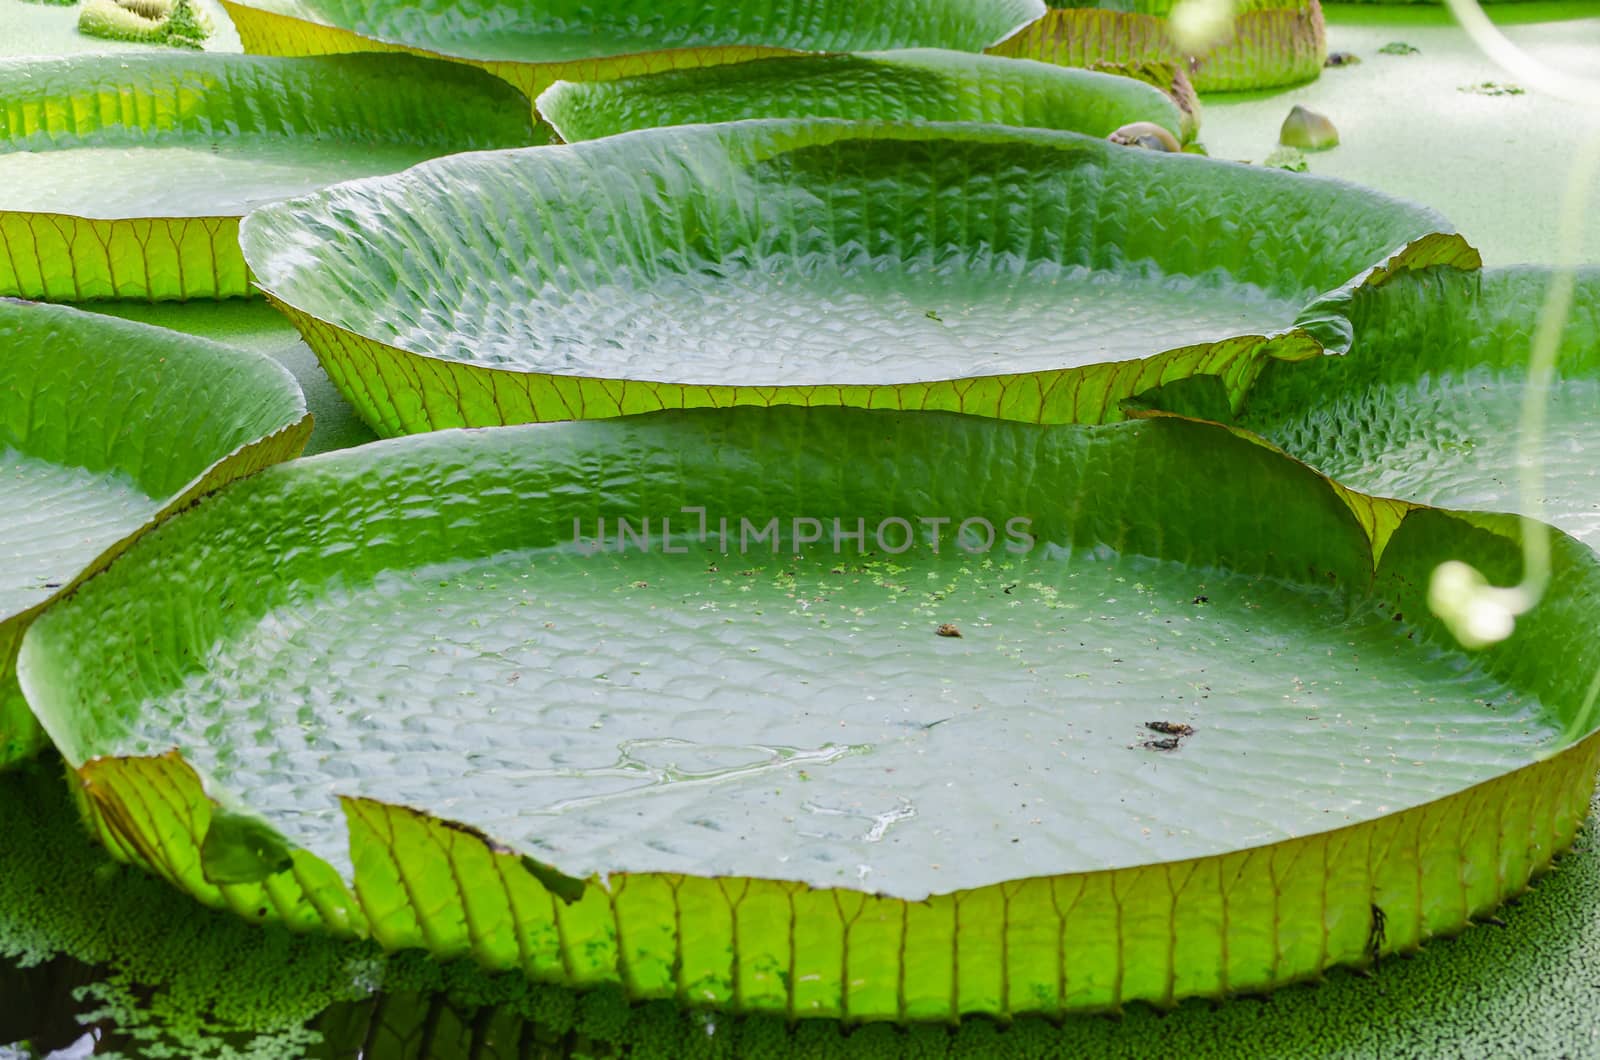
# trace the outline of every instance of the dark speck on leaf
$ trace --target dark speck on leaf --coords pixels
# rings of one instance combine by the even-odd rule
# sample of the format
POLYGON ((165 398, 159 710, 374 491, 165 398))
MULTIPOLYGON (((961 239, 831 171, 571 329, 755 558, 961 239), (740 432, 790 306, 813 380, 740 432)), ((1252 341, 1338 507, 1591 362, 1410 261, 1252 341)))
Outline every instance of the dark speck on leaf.
POLYGON ((1180 739, 1176 737, 1169 737, 1169 738, 1150 740, 1145 741, 1141 744, 1142 748, 1159 751, 1167 751, 1176 750, 1180 744, 1180 739))
POLYGON ((1193 598, 1192 604, 1201 605, 1209 602, 1209 598, 1204 595, 1198 595, 1193 598))
POLYGON ((1324 67, 1335 68, 1360 64, 1360 58, 1353 53, 1344 51, 1336 51, 1328 54, 1324 67))
POLYGON ((1185 737, 1193 734, 1195 730, 1192 726, 1184 723, 1177 723, 1166 721, 1150 721, 1145 723, 1146 729, 1165 735, 1180 737, 1185 737))
POLYGON ((1383 909, 1375 903, 1371 905, 1371 917, 1367 948, 1368 953, 1372 963, 1372 969, 1375 973, 1379 967, 1382 949, 1386 942, 1386 915, 1383 909))

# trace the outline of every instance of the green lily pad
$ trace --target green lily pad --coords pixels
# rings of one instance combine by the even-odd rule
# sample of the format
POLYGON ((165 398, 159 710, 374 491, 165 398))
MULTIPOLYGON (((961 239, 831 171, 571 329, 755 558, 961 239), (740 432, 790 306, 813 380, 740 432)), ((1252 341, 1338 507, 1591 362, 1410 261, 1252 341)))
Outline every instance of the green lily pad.
POLYGON ((871 54, 786 57, 596 82, 559 82, 541 94, 536 104, 540 113, 568 143, 651 127, 774 117, 816 117, 910 121, 968 121, 1067 130, 1104 137, 1125 124, 1152 121, 1180 137, 1184 128, 1177 104, 1162 90, 1126 77, 987 56, 924 49, 871 54))
POLYGON ((242 246, 263 290, 289 314, 352 404, 380 434, 732 404, 825 404, 951 410, 1053 423, 1118 418, 1118 401, 1164 381, 1201 372, 1222 376, 1236 394, 1268 356, 1307 356, 1321 349, 1296 323, 1302 306, 1447 223, 1432 213, 1351 185, 1130 148, 1079 135, 967 125, 909 125, 777 120, 643 131, 569 146, 444 158, 391 178, 354 182, 254 212, 242 225, 242 246))
MULTIPOLYGON (((1270 367, 1246 401, 1240 421, 1333 477, 1364 491, 1466 509, 1523 510, 1518 472, 1522 406, 1528 390, 1528 357, 1552 273, 1547 269, 1517 268, 1478 272, 1448 269, 1413 272, 1379 288, 1361 291, 1349 306, 1356 339, 1344 357, 1322 358, 1281 371, 1270 367)), ((1548 422, 1536 459, 1543 486, 1539 515, 1594 547, 1600 545, 1600 338, 1600 269, 1588 268, 1578 274, 1572 316, 1564 332, 1555 379, 1546 399, 1548 422)))
POLYGON ((601 6, 580 0, 537 0, 512 7, 485 0, 444 0, 423 11, 401 0, 222 0, 247 52, 294 55, 394 49, 477 64, 515 85, 531 99, 557 80, 598 80, 801 52, 852 52, 921 47, 976 51, 1003 39, 1044 13, 1040 0, 774 0, 708 6, 696 0, 613 0, 601 6))
POLYGON ((262 299, 231 299, 218 301, 166 302, 155 303, 128 301, 90 303, 84 307, 89 311, 170 329, 270 357, 292 372, 305 397, 315 425, 305 448, 306 455, 363 444, 376 438, 330 381, 313 352, 305 344, 292 324, 262 299))
POLYGON ((0 63, 0 293, 65 301, 113 298, 174 299, 251 294, 248 272, 237 248, 238 218, 255 206, 350 178, 393 172, 437 155, 478 148, 526 146, 538 139, 518 94, 481 73, 404 56, 282 60, 240 57, 156 55, 118 58, 18 59, 0 63))
POLYGON ((1235 0, 1232 34, 1199 55, 1172 38, 1167 21, 1177 0, 1083 0, 1065 3, 1051 0, 1051 10, 1042 18, 990 50, 994 54, 1039 60, 1065 66, 1086 67, 1101 62, 1167 63, 1187 72, 1196 89, 1203 93, 1281 87, 1317 79, 1327 55, 1322 9, 1318 0, 1235 0))
POLYGON ((1414 946, 1490 910, 1570 841, 1590 797, 1600 746, 1578 708, 1600 653, 1592 635, 1600 559, 1563 536, 1552 595, 1502 648, 1467 656, 1426 613, 1421 588, 1438 561, 1461 557, 1500 579, 1520 560, 1508 523, 1352 496, 1267 446, 1218 426, 1164 416, 1096 428, 840 409, 733 409, 420 436, 312 458, 257 475, 166 524, 30 629, 21 657, 22 688, 79 779, 92 824, 111 849, 217 907, 560 981, 749 1011, 896 1020, 1089 1009, 1261 989, 1414 946), (247 871, 208 877, 206 840, 241 811, 249 810, 247 871))
POLYGON ((312 429, 303 397, 289 374, 270 360, 155 328, 98 318, 69 309, 0 300, 0 453, 0 506, 9 514, 0 526, 0 767, 34 752, 43 736, 18 695, 14 671, 17 647, 25 630, 50 601, 72 592, 88 574, 105 566, 155 523, 220 485, 272 463, 298 455, 312 429))

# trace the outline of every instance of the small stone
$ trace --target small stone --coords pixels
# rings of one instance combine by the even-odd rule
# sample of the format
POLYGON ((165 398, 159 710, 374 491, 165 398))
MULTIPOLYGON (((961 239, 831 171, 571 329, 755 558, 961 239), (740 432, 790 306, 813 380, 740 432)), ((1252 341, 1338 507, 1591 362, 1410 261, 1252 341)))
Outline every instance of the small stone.
POLYGON ((1152 122, 1142 121, 1124 125, 1107 136, 1108 141, 1121 145, 1165 152, 1180 152, 1182 147, 1170 131, 1152 122))
POLYGON ((1296 105, 1281 126, 1279 144, 1306 150, 1323 150, 1339 145, 1339 135, 1337 129, 1327 116, 1296 105))

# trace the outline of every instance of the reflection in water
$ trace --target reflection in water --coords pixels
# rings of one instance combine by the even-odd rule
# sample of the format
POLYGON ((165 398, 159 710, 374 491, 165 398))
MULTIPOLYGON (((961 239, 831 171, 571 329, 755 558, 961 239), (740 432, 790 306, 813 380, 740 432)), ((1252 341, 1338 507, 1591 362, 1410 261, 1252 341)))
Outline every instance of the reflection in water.
POLYGON ((46 1056, 67 1060, 94 1055, 96 1047, 106 1035, 107 1028, 84 1019, 84 1007, 73 998, 77 989, 95 981, 99 976, 95 969, 64 956, 58 956, 42 964, 28 968, 0 963, 0 1057, 6 1057, 4 1043, 13 1043, 22 1056, 46 1056))

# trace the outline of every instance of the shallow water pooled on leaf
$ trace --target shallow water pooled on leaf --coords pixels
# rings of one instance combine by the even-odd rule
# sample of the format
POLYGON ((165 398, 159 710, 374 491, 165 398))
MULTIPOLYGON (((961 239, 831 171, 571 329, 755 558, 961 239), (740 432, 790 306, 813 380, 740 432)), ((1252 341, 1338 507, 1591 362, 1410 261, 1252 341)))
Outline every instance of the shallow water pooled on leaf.
POLYGON ((312 603, 276 611, 213 656, 179 691, 145 703, 119 752, 156 753, 174 745, 309 849, 341 866, 349 862, 335 795, 355 794, 417 806, 479 827, 572 873, 656 870, 791 878, 915 897, 1010 878, 1201 855, 1312 832, 1403 809, 1533 759, 1556 738, 1534 705, 1452 658, 1429 655, 1389 613, 1345 615, 1339 598, 1146 560, 951 555, 910 570, 867 557, 579 555, 567 549, 385 573, 369 586, 331 589, 312 603), (1192 725, 1196 732, 1161 750, 1150 720, 1192 725))
POLYGON ((671 273, 655 279, 570 290, 543 287, 531 298, 498 299, 451 309, 447 320, 430 310, 397 340, 409 348, 433 350, 462 361, 523 370, 712 385, 875 385, 1064 368, 1133 358, 1226 336, 1281 332, 1296 314, 1297 304, 1236 281, 1105 271, 1043 263, 1021 273, 976 268, 909 268, 902 263, 877 261, 849 268, 727 267, 720 272, 671 273))
POLYGON ((298 139, 249 138, 179 146, 80 146, 61 150, 0 152, 0 187, 5 187, 7 210, 63 213, 93 217, 153 216, 176 217, 235 216, 266 203, 304 193, 345 180, 399 171, 440 153, 438 147, 377 143, 355 144, 313 137, 298 139))
POLYGON ((0 615, 14 614, 41 602, 72 579, 95 557, 154 514, 162 503, 145 495, 125 476, 63 466, 29 456, 12 448, 0 450, 0 509, 6 513, 0 532, 0 615))
MULTIPOLYGON (((1453 508, 1498 511, 1520 511, 1519 446, 1523 430, 1521 416, 1526 384, 1520 379, 1479 373, 1458 377, 1426 379, 1415 384, 1390 384, 1344 398, 1335 409, 1314 410, 1303 418, 1270 426, 1268 436, 1308 463, 1357 490, 1453 508)), ((1564 379, 1547 394, 1545 437, 1536 452, 1542 478, 1541 511, 1531 512, 1595 547, 1600 541, 1600 379, 1564 379)))

